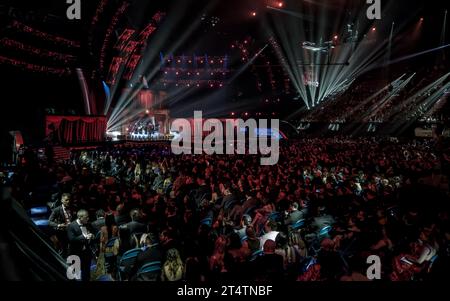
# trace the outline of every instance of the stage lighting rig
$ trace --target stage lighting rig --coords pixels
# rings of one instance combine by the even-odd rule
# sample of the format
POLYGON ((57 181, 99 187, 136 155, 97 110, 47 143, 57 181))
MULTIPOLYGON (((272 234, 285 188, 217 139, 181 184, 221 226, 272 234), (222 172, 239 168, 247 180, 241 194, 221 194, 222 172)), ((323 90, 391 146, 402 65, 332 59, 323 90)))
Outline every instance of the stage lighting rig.
POLYGON ((306 41, 302 43, 302 48, 313 52, 317 52, 328 53, 333 49, 335 48, 334 42, 333 41, 329 41, 322 43, 318 45, 315 43, 307 41, 306 41))

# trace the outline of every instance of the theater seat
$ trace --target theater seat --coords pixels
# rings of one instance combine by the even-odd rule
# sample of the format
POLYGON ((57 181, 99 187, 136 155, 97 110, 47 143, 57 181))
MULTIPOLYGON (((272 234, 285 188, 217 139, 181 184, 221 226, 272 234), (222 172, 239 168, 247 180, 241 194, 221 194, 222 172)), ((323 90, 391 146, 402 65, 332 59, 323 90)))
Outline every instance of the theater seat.
POLYGON ((305 224, 306 223, 304 219, 303 219, 301 220, 300 220, 293 224, 291 227, 292 230, 298 230, 302 228, 304 228, 305 224))
POLYGON ((264 255, 264 252, 262 250, 258 250, 256 251, 251 254, 250 261, 252 262, 254 261, 259 257, 264 255))
POLYGON ((322 228, 319 233, 319 238, 320 240, 325 238, 329 236, 329 232, 333 229, 332 228, 331 226, 327 226, 323 228, 322 228))
POLYGON ((160 272, 161 270, 161 261, 154 261, 143 265, 139 270, 137 274, 137 276, 138 278, 146 274, 155 274, 160 272))
POLYGON ((212 222, 213 222, 212 218, 206 218, 202 220, 201 220, 200 224, 209 226, 210 227, 212 226, 212 222))
POLYGON ((36 226, 38 226, 40 228, 45 228, 49 227, 49 223, 48 219, 44 219, 32 218, 32 220, 36 226))
POLYGON ((119 275, 119 280, 122 280, 122 278, 128 278, 128 274, 132 268, 135 262, 137 257, 142 251, 142 249, 138 248, 127 251, 127 252, 124 253, 122 257, 120 258, 118 266, 119 270, 118 277, 119 275))
POLYGON ((50 214, 49 208, 46 206, 43 206, 39 207, 34 207, 29 210, 29 214, 31 217, 42 216, 46 216, 50 214))

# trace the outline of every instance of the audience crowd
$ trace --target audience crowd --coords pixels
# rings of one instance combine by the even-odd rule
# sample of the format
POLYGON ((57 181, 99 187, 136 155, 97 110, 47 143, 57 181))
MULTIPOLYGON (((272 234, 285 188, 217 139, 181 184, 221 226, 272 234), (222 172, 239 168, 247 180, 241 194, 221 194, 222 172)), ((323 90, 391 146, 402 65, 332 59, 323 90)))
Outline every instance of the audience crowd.
POLYGON ((14 196, 26 204, 40 198, 52 208, 48 232, 54 247, 62 256, 77 255, 81 258, 83 280, 219 281, 224 280, 301 281, 367 281, 367 257, 377 255, 381 260, 381 278, 385 280, 427 280, 445 277, 450 256, 450 226, 448 212, 448 182, 445 177, 448 158, 432 140, 412 140, 337 137, 320 139, 312 138, 282 143, 279 164, 261 167, 259 157, 251 155, 172 155, 169 144, 105 146, 97 149, 73 151, 70 160, 63 162, 39 159, 30 152, 26 153, 13 181, 14 196))
MULTIPOLYGON (((436 67, 426 69, 413 77, 411 81, 402 88, 398 82, 399 87, 391 86, 386 86, 387 82, 378 84, 368 80, 357 83, 350 89, 339 95, 325 101, 322 105, 315 108, 301 119, 302 122, 329 122, 333 123, 358 122, 371 123, 396 122, 405 122, 417 120, 425 120, 444 121, 443 119, 448 91, 444 91, 437 97, 432 97, 433 101, 429 101, 430 97, 446 85, 448 85, 448 81, 445 80, 433 86, 428 86, 447 73, 447 69, 442 66, 441 68, 436 67)), ((403 80, 410 76, 408 73, 403 80)))

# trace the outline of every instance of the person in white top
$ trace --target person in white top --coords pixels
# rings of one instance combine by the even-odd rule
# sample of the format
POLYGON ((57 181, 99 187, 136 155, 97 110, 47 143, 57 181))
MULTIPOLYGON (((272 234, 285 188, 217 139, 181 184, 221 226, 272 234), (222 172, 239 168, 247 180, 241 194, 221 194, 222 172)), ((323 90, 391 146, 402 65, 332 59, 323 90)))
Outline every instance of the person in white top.
POLYGON ((269 221, 266 222, 265 227, 264 229, 265 233, 264 235, 260 237, 260 240, 261 250, 263 250, 264 243, 268 240, 276 241, 276 237, 278 236, 279 232, 275 230, 277 230, 277 224, 274 222, 269 220, 269 221))

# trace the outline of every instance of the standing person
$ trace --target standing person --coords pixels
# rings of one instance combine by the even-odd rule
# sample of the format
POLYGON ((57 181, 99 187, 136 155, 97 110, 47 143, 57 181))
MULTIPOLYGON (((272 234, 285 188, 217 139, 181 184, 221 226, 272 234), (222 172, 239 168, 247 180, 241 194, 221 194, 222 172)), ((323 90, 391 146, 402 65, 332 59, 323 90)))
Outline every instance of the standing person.
POLYGON ((116 264, 117 256, 119 252, 120 245, 120 241, 118 237, 119 230, 116 224, 114 215, 108 213, 105 218, 105 225, 101 228, 100 233, 99 252, 96 265, 96 268, 91 278, 94 280, 96 280, 102 276, 109 275, 111 280, 112 278, 110 275, 115 275, 116 271, 116 264), (113 243, 109 245, 108 242, 114 238, 113 243))
POLYGON ((130 237, 131 236, 135 234, 141 234, 145 232, 147 227, 146 226, 146 225, 140 222, 141 216, 140 212, 138 209, 135 209, 131 210, 130 215, 131 221, 122 226, 128 228, 129 232, 130 237))
POLYGON ((54 228, 58 229, 66 229, 69 223, 70 224, 72 220, 72 211, 70 207, 71 195, 70 193, 64 193, 61 198, 61 205, 55 208, 49 218, 49 225, 54 228))
POLYGON ((68 193, 64 193, 61 198, 61 205, 55 208, 52 212, 49 218, 49 226, 53 229, 54 233, 53 239, 52 239, 55 243, 56 247, 63 257, 66 255, 67 251, 68 244, 67 237, 67 229, 68 225, 72 222, 72 210, 70 207, 71 195, 68 193))
POLYGON ((96 215, 97 219, 93 222, 92 221, 91 225, 94 229, 96 234, 100 231, 103 226, 105 226, 105 215, 106 215, 103 209, 100 209, 96 211, 96 215))
POLYGON ((90 277, 90 270, 91 262, 93 255, 90 243, 94 239, 93 230, 88 222, 89 218, 88 212, 85 210, 79 210, 77 213, 77 220, 69 224, 67 228, 67 233, 69 244, 69 255, 74 255, 79 256, 81 263, 81 275, 83 281, 89 281, 90 277))

